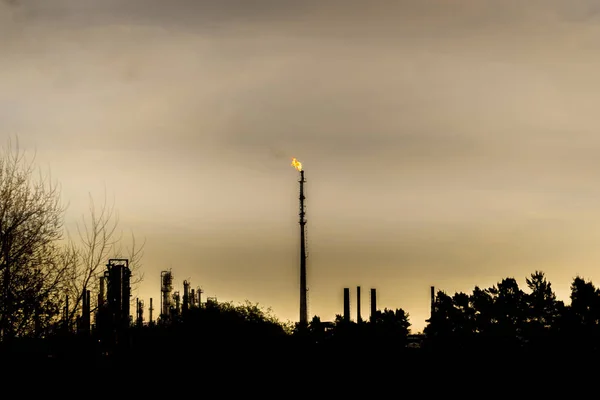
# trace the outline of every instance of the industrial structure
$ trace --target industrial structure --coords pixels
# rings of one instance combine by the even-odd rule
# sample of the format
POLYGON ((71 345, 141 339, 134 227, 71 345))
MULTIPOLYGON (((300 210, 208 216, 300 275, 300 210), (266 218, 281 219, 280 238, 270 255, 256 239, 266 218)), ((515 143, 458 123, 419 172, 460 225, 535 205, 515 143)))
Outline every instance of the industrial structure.
MULTIPOLYGON (((202 295, 204 292, 199 286, 195 289, 191 289, 191 284, 189 280, 183 280, 183 294, 179 291, 173 291, 173 273, 169 270, 161 271, 161 307, 160 320, 165 322, 188 312, 190 308, 202 306, 202 295)), ((152 313, 150 313, 150 320, 152 320, 152 313)), ((152 307, 152 298, 151 300, 151 305, 152 307)))
POLYGON ((350 322, 350 292, 349 288, 344 288, 344 312, 343 316, 345 322, 350 322))
POLYGON ((357 286, 357 297, 356 301, 357 317, 357 323, 361 323, 362 322, 361 311, 361 293, 360 286, 357 286))
POLYGON ((136 300, 136 325, 138 328, 143 326, 143 312, 144 304, 143 300, 137 299, 136 300))
POLYGON ((435 302, 436 298, 435 293, 435 287, 433 286, 432 285, 430 289, 431 291, 431 304, 430 317, 433 317, 435 309, 435 302))
POLYGON ((171 311, 171 301, 173 286, 172 287, 173 279, 172 273, 169 269, 169 271, 161 271, 161 312, 160 317, 162 321, 170 317, 171 311))
MULTIPOLYGON (((350 288, 344 288, 343 293, 344 293, 343 302, 343 317, 344 321, 349 322, 351 321, 350 288)), ((372 287, 371 292, 371 310, 370 320, 372 323, 375 319, 377 311, 377 306, 376 289, 372 287)), ((356 307, 357 317, 356 321, 359 323, 363 322, 361 312, 361 287, 357 285, 356 300, 356 307)))
MULTIPOLYGON (((128 259, 110 259, 106 266, 106 270, 99 279, 99 285, 95 323, 92 330, 90 314, 91 310, 91 290, 83 290, 82 297, 81 316, 77 318, 77 333, 88 333, 94 330, 98 332, 104 341, 114 342, 120 340, 127 328, 134 326, 139 328, 144 326, 144 301, 140 298, 135 299, 135 313, 131 316, 131 272, 128 259)), ((161 271, 161 294, 160 323, 167 322, 173 318, 187 312, 191 307, 202 307, 202 296, 203 291, 200 287, 190 290, 191 285, 188 279, 183 282, 183 296, 177 291, 173 291, 173 275, 170 271, 161 271)), ((149 314, 147 325, 154 326, 154 309, 153 300, 151 297, 148 310, 149 314)), ((69 300, 67 295, 65 310, 65 326, 68 326, 68 316, 66 312, 69 300)), ((216 298, 210 298, 206 301, 216 302, 216 298)))
POLYGON ((81 316, 78 322, 78 332, 85 334, 89 334, 91 327, 91 291, 84 288, 82 292, 82 307, 81 305, 82 311, 81 316))
POLYGON ((130 294, 131 290, 130 283, 131 272, 129 266, 129 261, 126 259, 112 259, 108 261, 107 268, 104 275, 108 283, 107 292, 107 304, 110 317, 116 326, 123 328, 127 328, 130 323, 130 294))
MULTIPOLYGON (((153 313, 153 299, 149 298, 149 320, 144 324, 144 300, 135 298, 135 311, 132 316, 130 312, 131 298, 131 272, 128 259, 110 259, 106 265, 106 270, 99 279, 98 298, 95 325, 91 325, 91 291, 84 288, 81 294, 81 316, 77 318, 77 334, 94 334, 93 341, 97 338, 105 354, 120 347, 112 347, 120 343, 127 344, 136 337, 129 328, 134 327, 139 329, 145 326, 154 326, 153 313)), ((157 321, 158 324, 169 324, 177 321, 192 309, 214 307, 217 303, 217 297, 209 297, 202 303, 203 290, 199 287, 193 290, 189 279, 183 280, 183 291, 173 290, 173 273, 169 270, 161 271, 161 294, 160 317, 157 321)), ((308 326, 307 308, 305 246, 301 246, 301 267, 300 328, 304 322, 308 326)), ((351 297, 351 289, 346 286, 343 290, 343 322, 348 323, 352 322, 351 297)), ((378 323, 377 289, 370 288, 370 323, 378 323)), ((361 286, 356 286, 356 321, 359 325, 365 322, 361 313, 361 286)), ((301 174, 300 196, 301 214, 300 212, 301 239, 304 240, 303 229, 304 225, 303 184, 303 174, 301 174)), ((408 337, 408 347, 419 347, 424 339, 423 334, 413 334, 408 337)), ((430 286, 432 315, 433 316, 436 299, 434 286, 430 286)), ((322 322, 324 332, 328 332, 335 328, 335 322, 322 322)), ((69 299, 67 295, 64 311, 65 319, 65 327, 69 327, 67 314, 69 299)))
POLYGON ((371 322, 375 322, 376 318, 377 308, 377 301, 376 290, 375 288, 371 288, 371 307, 370 320, 371 322))
POLYGON ((300 311, 299 322, 301 327, 304 328, 308 326, 307 290, 308 292, 307 285, 306 250, 305 229, 306 222, 305 217, 305 207, 304 202, 305 198, 304 193, 304 183, 306 182, 303 168, 301 163, 295 158, 292 159, 292 164, 300 174, 299 187, 299 214, 300 236, 300 311))
POLYGON ((184 287, 183 298, 182 312, 186 314, 189 309, 190 303, 189 289, 190 283, 186 280, 185 279, 183 283, 184 287))
MULTIPOLYGON (((100 280, 100 285, 98 297, 98 307, 96 315, 96 327, 100 333, 103 342, 121 342, 131 324, 130 306, 131 298, 131 272, 128 259, 110 259, 106 266, 107 268, 100 280)), ((85 313, 82 313, 82 320, 85 319, 85 313)))
POLYGON ((204 292, 199 286, 196 290, 197 302, 198 302, 197 304, 199 307, 202 303, 202 295, 204 292))
POLYGON ((181 306, 181 299, 180 292, 176 290, 173 294, 174 307, 171 308, 170 312, 171 316, 179 315, 180 314, 181 306))

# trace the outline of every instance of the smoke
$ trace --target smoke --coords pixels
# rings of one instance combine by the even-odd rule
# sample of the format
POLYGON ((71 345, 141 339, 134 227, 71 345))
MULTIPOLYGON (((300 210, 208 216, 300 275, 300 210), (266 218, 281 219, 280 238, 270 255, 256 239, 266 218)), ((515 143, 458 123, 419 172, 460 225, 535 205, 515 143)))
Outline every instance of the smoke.
POLYGON ((272 157, 279 160, 284 159, 291 159, 291 157, 288 152, 287 152, 282 149, 278 148, 271 147, 270 146, 269 151, 272 157))

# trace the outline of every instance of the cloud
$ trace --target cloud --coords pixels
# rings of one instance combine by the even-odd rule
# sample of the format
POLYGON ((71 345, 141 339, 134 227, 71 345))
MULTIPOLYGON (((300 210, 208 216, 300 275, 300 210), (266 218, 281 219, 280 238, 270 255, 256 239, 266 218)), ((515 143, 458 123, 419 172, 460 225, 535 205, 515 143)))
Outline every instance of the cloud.
POLYGON ((486 167, 511 159, 522 165, 546 157, 539 148, 558 159, 572 158, 572 145, 551 145, 547 135, 562 139, 568 133, 593 146, 595 92, 589 90, 600 83, 593 72, 599 58, 588 50, 599 34, 591 21, 598 12, 592 2, 532 1, 525 5, 512 1, 439 1, 361 2, 355 1, 295 2, 259 0, 251 3, 229 0, 223 2, 138 0, 126 1, 32 1, 22 1, 12 18, 12 40, 3 43, 2 74, 6 123, 11 129, 70 143, 74 134, 83 146, 108 149, 116 142, 123 148, 153 150, 166 147, 176 151, 194 152, 201 148, 248 152, 280 148, 293 153, 311 153, 327 159, 379 157, 381 165, 403 168, 457 168, 458 164, 486 167), (38 116, 33 120, 16 110, 25 106, 38 116))

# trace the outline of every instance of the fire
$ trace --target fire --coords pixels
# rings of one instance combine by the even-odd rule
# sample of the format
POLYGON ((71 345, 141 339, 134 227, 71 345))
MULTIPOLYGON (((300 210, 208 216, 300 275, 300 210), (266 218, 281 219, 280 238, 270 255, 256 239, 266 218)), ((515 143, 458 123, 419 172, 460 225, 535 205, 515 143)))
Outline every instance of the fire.
POLYGON ((302 170, 302 166, 301 162, 300 162, 295 158, 293 158, 292 161, 291 166, 292 166, 296 168, 296 170, 300 171, 302 170))

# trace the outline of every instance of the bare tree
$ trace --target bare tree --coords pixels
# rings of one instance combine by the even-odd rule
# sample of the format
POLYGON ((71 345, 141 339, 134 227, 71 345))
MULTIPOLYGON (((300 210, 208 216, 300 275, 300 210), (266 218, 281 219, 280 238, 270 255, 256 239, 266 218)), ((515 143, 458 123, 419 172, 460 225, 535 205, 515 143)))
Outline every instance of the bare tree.
POLYGON ((55 320, 61 311, 59 302, 61 286, 64 282, 69 270, 68 263, 73 260, 68 248, 64 248, 60 243, 63 237, 63 225, 65 208, 61 202, 59 185, 40 172, 38 177, 33 176, 36 170, 33 161, 26 160, 25 153, 20 150, 17 139, 15 145, 9 140, 6 147, 0 151, 0 331, 2 339, 20 335, 34 333, 36 328, 55 320))
POLYGON ((103 275, 107 261, 112 258, 128 258, 132 274, 131 283, 133 293, 143 278, 141 270, 141 262, 145 242, 140 246, 136 243, 135 236, 131 233, 131 243, 124 247, 122 232, 118 231, 119 223, 119 217, 113 203, 109 204, 105 192, 103 201, 98 207, 90 193, 89 200, 89 210, 87 215, 82 216, 81 224, 77 224, 78 240, 73 246, 76 256, 76 262, 70 264, 71 268, 68 292, 70 300, 67 319, 68 324, 72 327, 81 308, 84 291, 90 290, 92 310, 96 309, 99 289, 99 278, 103 275), (126 251, 122 250, 126 246, 126 251))

